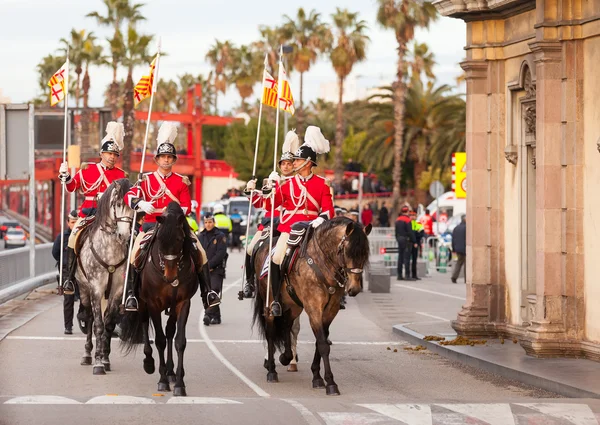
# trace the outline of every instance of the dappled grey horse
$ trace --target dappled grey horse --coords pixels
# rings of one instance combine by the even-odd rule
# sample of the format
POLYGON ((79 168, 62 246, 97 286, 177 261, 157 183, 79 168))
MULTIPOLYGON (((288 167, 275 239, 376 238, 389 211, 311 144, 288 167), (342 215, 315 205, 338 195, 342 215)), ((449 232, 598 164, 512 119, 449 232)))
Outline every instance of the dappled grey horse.
POLYGON ((89 321, 85 351, 81 365, 92 365, 92 329, 96 338, 96 348, 93 375, 103 375, 110 367, 111 337, 119 318, 119 307, 122 297, 127 254, 134 212, 124 201, 124 196, 132 186, 128 179, 120 179, 110 185, 99 200, 95 220, 83 232, 77 245, 78 253, 78 266, 75 278, 79 284, 81 301, 89 321))

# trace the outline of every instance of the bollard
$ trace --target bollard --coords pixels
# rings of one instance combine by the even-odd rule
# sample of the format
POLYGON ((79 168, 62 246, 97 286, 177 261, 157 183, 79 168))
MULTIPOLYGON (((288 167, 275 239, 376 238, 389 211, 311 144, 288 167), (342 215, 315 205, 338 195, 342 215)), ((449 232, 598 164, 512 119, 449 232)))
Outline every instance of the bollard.
POLYGON ((448 252, 447 251, 447 247, 443 245, 441 245, 439 249, 439 269, 438 269, 440 273, 446 273, 447 263, 448 252))

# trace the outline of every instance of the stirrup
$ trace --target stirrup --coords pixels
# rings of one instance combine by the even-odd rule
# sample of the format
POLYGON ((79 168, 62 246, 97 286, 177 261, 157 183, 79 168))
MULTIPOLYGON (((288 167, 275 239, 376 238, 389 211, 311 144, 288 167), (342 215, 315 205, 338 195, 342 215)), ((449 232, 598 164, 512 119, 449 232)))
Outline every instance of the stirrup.
POLYGON ((217 306, 221 304, 221 300, 217 293, 214 291, 210 291, 207 295, 207 303, 209 308, 217 306))
POLYGON ((243 289, 243 297, 246 298, 254 298, 254 291, 255 289, 253 284, 248 282, 246 282, 243 289))
POLYGON ((125 309, 126 311, 130 311, 137 312, 138 310, 138 302, 137 298, 133 295, 129 295, 126 300, 125 305, 125 309))
POLYGON ((279 302, 277 301, 273 301, 271 304, 270 308, 271 312, 271 315, 275 317, 278 317, 282 315, 281 306, 279 302))
POLYGON ((66 295, 73 295, 75 292, 75 288, 73 283, 72 280, 69 279, 64 282, 63 283, 63 293, 66 295))

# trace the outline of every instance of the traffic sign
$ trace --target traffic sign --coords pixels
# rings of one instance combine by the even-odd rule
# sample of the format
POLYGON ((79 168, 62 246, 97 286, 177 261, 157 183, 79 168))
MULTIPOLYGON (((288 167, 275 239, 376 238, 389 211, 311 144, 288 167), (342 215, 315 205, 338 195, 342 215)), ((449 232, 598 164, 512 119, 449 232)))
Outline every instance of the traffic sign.
POLYGON ((436 199, 440 196, 444 194, 444 187, 440 181, 436 180, 431 183, 429 188, 429 192, 432 197, 436 199))

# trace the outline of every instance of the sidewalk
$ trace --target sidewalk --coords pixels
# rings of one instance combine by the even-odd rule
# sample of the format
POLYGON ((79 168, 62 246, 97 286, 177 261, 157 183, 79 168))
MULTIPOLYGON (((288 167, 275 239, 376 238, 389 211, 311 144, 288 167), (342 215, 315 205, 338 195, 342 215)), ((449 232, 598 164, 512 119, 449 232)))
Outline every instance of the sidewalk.
POLYGON ((450 273, 435 273, 430 277, 426 277, 419 281, 397 281, 395 277, 391 277, 391 293, 373 294, 372 299, 397 335, 415 345, 421 345, 433 352, 455 361, 569 397, 584 398, 600 398, 600 364, 589 360, 560 358, 552 359, 540 359, 527 356, 522 347, 511 339, 506 339, 502 344, 500 340, 488 340, 482 345, 443 346, 434 341, 425 341, 424 336, 436 336, 451 340, 457 336, 450 324, 456 317, 466 299, 466 290, 464 279, 460 278, 457 284, 450 283, 450 273))

